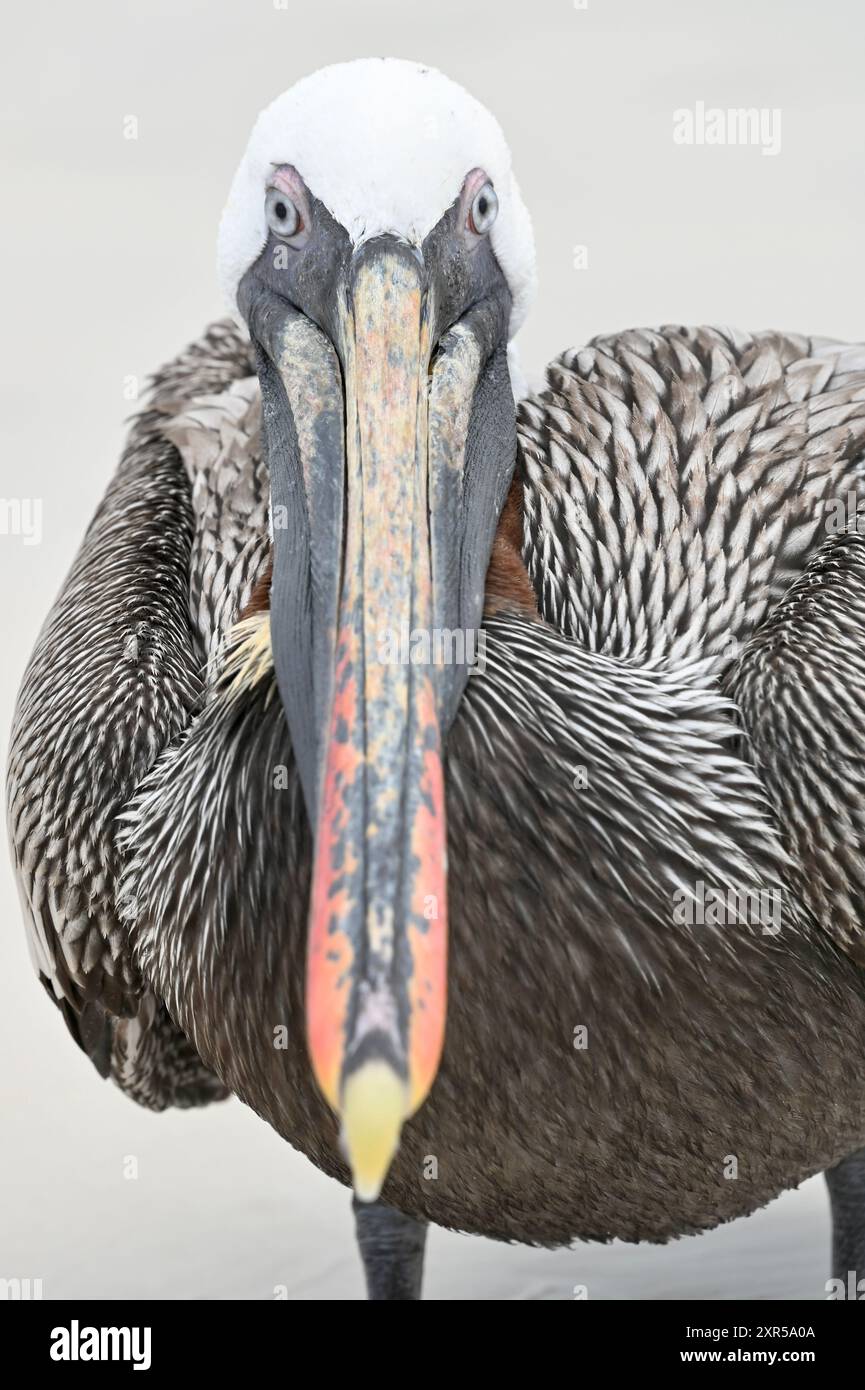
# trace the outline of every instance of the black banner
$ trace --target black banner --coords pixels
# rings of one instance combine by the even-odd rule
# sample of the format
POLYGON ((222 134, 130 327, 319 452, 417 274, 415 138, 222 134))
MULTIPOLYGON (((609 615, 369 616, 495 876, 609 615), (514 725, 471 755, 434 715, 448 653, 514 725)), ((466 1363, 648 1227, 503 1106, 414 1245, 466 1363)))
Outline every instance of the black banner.
MULTIPOLYGON (((216 1371, 223 1376, 272 1368, 290 1381, 323 1348, 315 1316, 285 1303, 149 1302, 8 1302, 1 1306, 7 1344, 26 1373, 32 1368, 62 1379, 70 1375, 98 1376, 101 1371, 145 1375, 216 1371)), ((634 1370, 665 1371, 706 1366, 816 1367, 822 1372, 859 1361, 863 1336, 863 1320, 830 1302, 762 1303, 586 1302, 573 1305, 556 1326, 569 1340, 577 1380, 588 1361, 611 1372, 634 1370)), ((366 1320, 364 1341, 344 1336, 346 1311, 339 1311, 342 1335, 328 1334, 324 1349, 330 1374, 342 1350, 364 1377, 376 1368, 394 1376, 402 1356, 394 1346, 388 1350, 386 1364, 371 1339, 382 1326, 372 1309, 348 1316, 355 1330, 354 1315, 366 1320)), ((494 1363, 496 1346, 478 1326, 477 1354, 494 1363)), ((507 1354, 520 1330, 513 1323, 498 1342, 507 1354)), ((424 1343, 424 1374, 428 1374, 429 1340, 424 1343)), ((464 1335, 460 1335, 460 1363, 465 1365, 464 1335)), ((440 1339, 444 1356, 450 1339, 440 1339)))

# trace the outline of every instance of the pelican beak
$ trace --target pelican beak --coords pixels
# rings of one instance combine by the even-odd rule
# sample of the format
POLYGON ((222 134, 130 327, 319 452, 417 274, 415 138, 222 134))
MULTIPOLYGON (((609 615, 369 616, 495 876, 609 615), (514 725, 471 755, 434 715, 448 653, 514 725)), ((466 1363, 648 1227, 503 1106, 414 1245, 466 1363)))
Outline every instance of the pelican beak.
POLYGON ((308 1049, 319 1088, 340 1118, 342 1142, 358 1199, 376 1200, 399 1143, 402 1125, 422 1103, 433 1084, 444 1044, 447 962, 446 837, 442 741, 466 682, 474 652, 469 624, 480 625, 486 564, 513 463, 512 454, 491 492, 477 489, 478 525, 463 495, 470 414, 486 352, 478 332, 450 333, 433 358, 435 299, 421 254, 385 236, 352 252, 328 337, 299 314, 259 310, 253 336, 266 346, 260 361, 274 512, 274 578, 270 617, 274 660, 314 834, 314 861, 308 934, 306 1006, 308 1049), (467 570, 461 555, 467 544, 473 557, 467 570), (277 517, 276 503, 285 497, 285 518, 277 517))
POLYGON ((355 263, 350 301, 343 316, 346 426, 345 538, 336 632, 331 707, 322 750, 307 964, 307 1026, 310 1052, 319 1087, 342 1118, 343 1140, 359 1199, 376 1198, 399 1140, 402 1122, 420 1105, 432 1085, 443 1045, 446 996, 446 843, 440 721, 433 665, 404 660, 405 632, 433 629, 428 463, 429 318, 420 265, 410 253, 393 247, 361 255, 355 263))

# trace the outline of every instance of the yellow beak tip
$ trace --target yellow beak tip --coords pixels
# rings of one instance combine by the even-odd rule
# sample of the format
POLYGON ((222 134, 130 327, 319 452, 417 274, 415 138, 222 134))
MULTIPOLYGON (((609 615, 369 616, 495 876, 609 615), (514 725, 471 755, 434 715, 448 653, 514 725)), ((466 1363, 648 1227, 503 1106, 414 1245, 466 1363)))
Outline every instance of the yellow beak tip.
POLYGON ((387 1062, 377 1060, 367 1061, 349 1076, 344 1084, 341 1109, 343 1145, 351 1171, 355 1194, 360 1201, 369 1202, 376 1201, 398 1147, 402 1124, 408 1113, 408 1095, 406 1085, 387 1062))

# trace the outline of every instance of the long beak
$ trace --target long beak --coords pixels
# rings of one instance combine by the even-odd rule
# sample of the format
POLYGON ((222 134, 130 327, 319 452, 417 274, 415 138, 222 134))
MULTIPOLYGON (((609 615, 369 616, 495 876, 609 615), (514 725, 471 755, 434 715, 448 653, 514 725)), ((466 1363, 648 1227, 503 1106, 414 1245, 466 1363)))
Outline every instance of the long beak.
POLYGON ((406 663, 402 649, 405 631, 433 629, 427 434, 428 317, 419 265, 412 255, 392 249, 359 257, 344 323, 346 430, 345 544, 338 614, 333 689, 320 784, 307 966, 307 1022, 310 1053, 320 1088, 342 1118, 344 1142, 360 1199, 375 1199, 397 1145, 402 1122, 421 1104, 432 1085, 443 1045, 446 996, 446 842, 440 729, 432 665, 406 663))
MULTIPOLYGON (((276 669, 314 830, 314 864, 308 942, 306 993, 308 1046, 318 1086, 341 1119, 342 1139, 359 1199, 375 1200, 396 1151, 403 1122, 421 1105, 435 1079, 444 1041, 447 964, 446 837, 441 739, 466 680, 466 639, 443 652, 444 629, 458 629, 468 613, 480 619, 483 573, 498 511, 493 509, 477 548, 482 566, 479 594, 465 595, 463 481, 469 417, 484 351, 471 333, 454 342, 431 372, 431 306, 421 257, 389 237, 366 245, 354 254, 333 332, 342 369, 339 395, 337 362, 325 336, 293 313, 276 324, 260 313, 255 336, 266 343, 261 365, 273 498, 286 497, 285 529, 275 527, 271 631, 276 669), (335 439, 344 438, 344 466, 335 467, 335 439), (286 399, 294 429, 286 430, 286 399)), ((503 500, 507 477, 496 483, 503 500)))

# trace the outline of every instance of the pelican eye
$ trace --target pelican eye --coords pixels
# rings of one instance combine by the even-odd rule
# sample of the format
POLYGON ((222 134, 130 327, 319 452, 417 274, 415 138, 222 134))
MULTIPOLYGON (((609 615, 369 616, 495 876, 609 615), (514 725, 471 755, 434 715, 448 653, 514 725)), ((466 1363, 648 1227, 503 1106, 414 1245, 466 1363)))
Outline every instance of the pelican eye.
POLYGON ((482 236, 489 231, 497 217, 499 205, 498 198, 491 182, 487 182, 477 192, 472 202, 469 217, 469 229, 477 235, 482 236))
POLYGON ((292 238, 302 229, 302 219, 296 206, 288 196, 279 188, 273 187, 267 190, 265 209, 268 227, 278 236, 284 238, 292 238))

